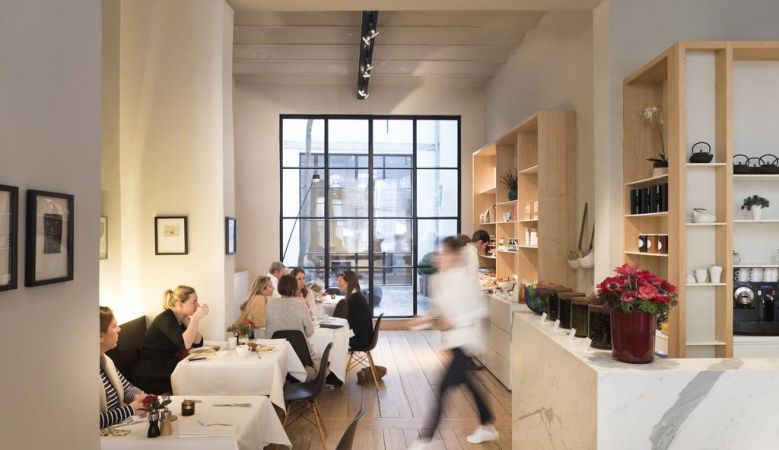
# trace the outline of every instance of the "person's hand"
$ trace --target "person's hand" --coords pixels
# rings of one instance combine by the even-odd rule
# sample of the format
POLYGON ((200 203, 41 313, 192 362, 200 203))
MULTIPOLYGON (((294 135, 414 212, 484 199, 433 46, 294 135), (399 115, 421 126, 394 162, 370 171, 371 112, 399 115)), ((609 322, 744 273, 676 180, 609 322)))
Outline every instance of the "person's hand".
POLYGON ((199 305, 192 317, 197 319, 201 319, 207 315, 209 314, 210 310, 208 305, 206 304, 201 304, 203 305, 199 305))
POLYGON ((145 399, 148 394, 144 393, 139 393, 134 395, 134 401, 141 401, 142 403, 143 399, 145 399))
POLYGON ((135 415, 140 416, 142 417, 146 415, 146 411, 141 409, 143 406, 142 400, 137 394, 134 399, 130 404, 132 408, 135 415))
POLYGON ((439 319, 439 328, 442 330, 446 330, 450 329, 453 325, 453 322, 448 316, 444 316, 439 319))

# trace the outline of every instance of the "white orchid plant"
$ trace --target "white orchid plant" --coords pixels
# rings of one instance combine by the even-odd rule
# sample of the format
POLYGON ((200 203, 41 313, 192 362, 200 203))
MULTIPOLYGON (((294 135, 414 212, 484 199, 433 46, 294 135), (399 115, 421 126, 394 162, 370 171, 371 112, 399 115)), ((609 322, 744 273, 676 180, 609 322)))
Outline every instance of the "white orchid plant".
POLYGON ((665 151, 662 127, 664 122, 661 109, 656 106, 650 106, 645 108, 641 114, 641 118, 648 121, 651 124, 655 125, 661 144, 661 151, 658 158, 647 158, 648 161, 652 161, 655 167, 667 167, 668 163, 665 151))

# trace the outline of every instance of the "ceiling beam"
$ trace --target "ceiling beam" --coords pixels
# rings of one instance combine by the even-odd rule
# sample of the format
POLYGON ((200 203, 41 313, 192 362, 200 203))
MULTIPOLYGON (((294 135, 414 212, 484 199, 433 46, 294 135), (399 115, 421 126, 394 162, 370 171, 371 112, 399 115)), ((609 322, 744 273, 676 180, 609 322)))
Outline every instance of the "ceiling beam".
POLYGON ((603 0, 481 0, 477 2, 469 0, 329 0, 325 2, 318 0, 227 0, 235 11, 360 11, 368 7, 373 10, 384 11, 524 11, 569 10, 590 11, 603 0))

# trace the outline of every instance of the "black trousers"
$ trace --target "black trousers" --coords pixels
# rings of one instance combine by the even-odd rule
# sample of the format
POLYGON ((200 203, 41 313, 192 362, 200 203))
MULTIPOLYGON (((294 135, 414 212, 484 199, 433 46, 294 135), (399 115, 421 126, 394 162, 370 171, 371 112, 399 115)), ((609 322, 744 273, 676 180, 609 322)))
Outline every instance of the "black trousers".
POLYGON ((439 388, 438 396, 438 400, 435 413, 431 418, 427 426, 420 433, 421 438, 428 440, 431 439, 437 429, 441 419, 445 396, 449 388, 464 383, 466 387, 471 393, 476 403, 478 410, 481 424, 484 425, 494 422, 494 417, 483 397, 481 392, 475 383, 470 378, 470 374, 466 371, 472 359, 460 348, 454 348, 452 351, 452 359, 447 369, 439 388))

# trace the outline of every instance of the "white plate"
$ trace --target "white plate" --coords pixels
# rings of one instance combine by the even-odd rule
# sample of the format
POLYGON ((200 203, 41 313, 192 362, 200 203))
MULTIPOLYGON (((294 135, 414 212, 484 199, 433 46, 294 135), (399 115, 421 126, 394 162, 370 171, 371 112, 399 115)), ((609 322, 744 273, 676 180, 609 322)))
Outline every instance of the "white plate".
MULTIPOLYGON (((275 347, 271 350, 260 351, 258 350, 255 352, 253 352, 261 355, 264 354, 272 353, 278 351, 279 351, 279 346, 275 344, 272 344, 273 347, 275 347)), ((270 344, 264 344, 267 345, 272 345, 270 344)), ((258 343, 258 347, 259 349, 259 345, 258 343)))

